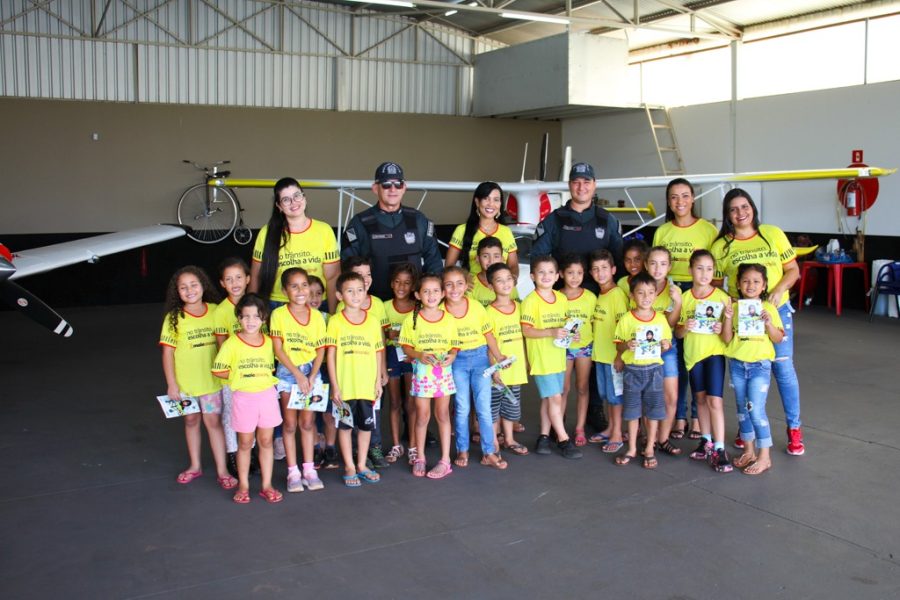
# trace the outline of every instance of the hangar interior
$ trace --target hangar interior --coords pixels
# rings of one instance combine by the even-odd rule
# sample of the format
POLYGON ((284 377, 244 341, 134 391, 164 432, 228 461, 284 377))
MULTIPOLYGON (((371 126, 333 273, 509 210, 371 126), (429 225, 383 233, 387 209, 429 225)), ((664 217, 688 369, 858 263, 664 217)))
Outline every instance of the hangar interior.
MULTIPOLYGON (((668 174, 648 119, 649 111, 668 115, 686 174, 844 167, 859 148, 867 165, 900 167, 900 2, 889 0, 566 0, 506 0, 381 2, 261 0, 17 0, 0 3, 0 173, 0 241, 14 251, 106 232, 174 221, 178 196, 200 178, 182 159, 206 163, 228 159, 234 175, 249 178, 369 179, 378 162, 396 160, 411 180, 519 181, 538 177, 542 135, 549 134, 548 179, 557 179, 567 145, 603 179, 668 174)), ((148 403, 162 386, 155 341, 164 286, 172 270, 191 262, 212 270, 222 257, 251 251, 230 240, 206 247, 183 238, 26 279, 27 288, 56 308, 67 308, 80 337, 64 341, 40 331, 15 311, 0 307, 7 343, 1 352, 0 443, 10 458, 0 469, 9 485, 0 496, 0 574, 11 597, 150 597, 315 593, 327 597, 409 595, 502 598, 552 593, 616 593, 646 598, 735 596, 892 598, 900 593, 896 554, 895 407, 896 318, 867 319, 861 277, 845 280, 845 314, 838 319, 827 305, 823 276, 809 308, 798 314, 797 361, 811 453, 797 460, 781 454, 769 478, 716 477, 684 459, 665 461, 649 480, 639 469, 624 474, 596 456, 572 466, 522 459, 496 481, 476 465, 437 489, 390 471, 383 486, 351 498, 330 479, 326 505, 312 494, 289 498, 274 513, 259 500, 245 513, 213 493, 213 480, 188 491, 171 480, 183 452, 182 433, 148 403)), ((860 218, 845 215, 832 181, 749 184, 764 221, 822 244, 835 237, 848 250, 859 229, 865 232, 865 260, 900 259, 900 175, 882 178, 877 202, 860 218)), ((445 241, 470 210, 468 194, 433 193, 422 204, 445 241)), ((256 232, 268 219, 271 191, 240 189, 245 222, 256 232)), ((335 193, 310 191, 310 216, 337 224, 335 193)), ((698 203, 701 215, 719 226, 722 196, 714 192, 698 203)), ((661 189, 628 190, 636 204, 666 205, 661 189)), ((782 426, 780 405, 773 390, 770 415, 782 426)), ((526 413, 531 442, 537 417, 534 404, 526 413)), ((624 189, 600 194, 612 204, 626 197, 624 189)))

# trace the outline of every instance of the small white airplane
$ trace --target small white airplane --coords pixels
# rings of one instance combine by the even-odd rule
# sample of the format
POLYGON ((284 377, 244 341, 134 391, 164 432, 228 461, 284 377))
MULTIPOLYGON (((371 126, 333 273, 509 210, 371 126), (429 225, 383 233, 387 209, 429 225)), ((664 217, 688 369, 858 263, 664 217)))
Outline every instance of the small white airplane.
POLYGON ((0 243, 0 297, 14 307, 19 309, 27 316, 61 336, 70 337, 74 331, 71 325, 50 307, 13 280, 82 262, 97 263, 101 257, 187 235, 185 227, 171 225, 157 225, 90 237, 13 253, 0 243))

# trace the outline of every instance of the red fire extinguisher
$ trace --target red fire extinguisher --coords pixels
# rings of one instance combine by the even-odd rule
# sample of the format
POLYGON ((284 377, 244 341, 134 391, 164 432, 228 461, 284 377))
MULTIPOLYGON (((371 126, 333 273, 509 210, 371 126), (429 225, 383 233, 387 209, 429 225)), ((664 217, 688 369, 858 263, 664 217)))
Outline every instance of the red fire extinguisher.
POLYGON ((859 217, 861 213, 862 199, 864 192, 856 179, 851 179, 844 186, 842 192, 841 202, 845 207, 847 216, 852 217, 859 217))
MULTIPOLYGON (((845 208, 848 217, 860 217, 862 213, 870 208, 874 203, 878 195, 879 185, 877 178, 871 177, 848 179, 839 179, 837 183, 838 200, 845 208)), ((863 150, 852 150, 852 163, 848 166, 854 168, 863 168, 867 166, 863 161, 863 150)))

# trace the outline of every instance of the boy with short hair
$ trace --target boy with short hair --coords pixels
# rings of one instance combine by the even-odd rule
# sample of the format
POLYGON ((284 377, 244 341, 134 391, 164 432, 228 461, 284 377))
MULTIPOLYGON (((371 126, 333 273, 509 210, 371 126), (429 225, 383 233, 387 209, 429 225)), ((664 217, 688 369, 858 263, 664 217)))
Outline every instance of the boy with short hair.
POLYGON ((377 473, 367 468, 366 462, 372 430, 377 428, 377 416, 373 406, 382 395, 382 388, 386 383, 384 357, 383 331, 381 325, 371 313, 361 308, 367 295, 363 276, 354 272, 344 272, 337 278, 336 287, 338 298, 344 307, 328 321, 326 336, 327 362, 333 400, 337 406, 348 409, 353 418, 353 429, 341 422, 339 426, 339 443, 345 466, 344 482, 347 487, 359 487, 362 481, 375 484, 381 479, 377 473), (352 434, 354 427, 357 431, 357 461, 353 461, 352 434))
POLYGON ((607 249, 593 251, 589 257, 590 274, 599 287, 598 293, 592 320, 594 337, 593 342, 592 359, 595 363, 596 380, 601 406, 604 400, 609 408, 609 425, 605 431, 595 433, 589 440, 592 443, 604 443, 603 453, 616 453, 623 447, 622 428, 622 396, 616 393, 614 381, 614 372, 621 373, 625 367, 620 352, 613 340, 618 321, 628 310, 628 299, 625 293, 616 285, 614 277, 616 272, 615 259, 607 249))
MULTIPOLYGON (((342 261, 342 272, 353 272, 359 274, 363 278, 365 289, 365 298, 362 304, 361 308, 371 315, 379 323, 383 330, 390 326, 383 301, 377 297, 369 293, 372 284, 371 261, 369 257, 361 256, 350 256, 342 261)), ((390 466, 385 457, 381 448, 382 440, 379 426, 374 429, 372 433, 371 446, 369 452, 369 459, 377 470, 390 466)), ((342 302, 337 305, 336 314, 344 308, 344 303, 342 302)), ((376 408, 376 421, 380 423, 380 408, 376 408)), ((385 362, 383 378, 387 382, 386 362, 385 362)))
POLYGON ((626 453, 615 458, 616 465, 624 466, 637 457, 637 440, 639 419, 645 416, 647 424, 647 439, 644 451, 643 468, 654 469, 658 466, 654 453, 659 424, 666 416, 663 388, 663 360, 660 353, 668 350, 671 346, 672 333, 665 315, 654 310, 653 305, 657 295, 655 279, 647 273, 642 272, 633 276, 630 282, 631 296, 636 308, 624 314, 617 323, 614 339, 624 364, 623 418, 628 424, 628 449, 626 453))
POLYGON ((547 455, 551 453, 549 433, 552 427, 556 434, 559 448, 565 458, 576 459, 582 457, 582 451, 574 445, 565 430, 562 411, 562 396, 566 366, 565 347, 554 344, 555 339, 565 339, 570 334, 565 327, 567 321, 568 303, 566 296, 552 288, 559 278, 556 260, 550 256, 534 256, 531 261, 531 276, 536 289, 523 300, 521 307, 521 324, 530 366, 530 373, 534 378, 541 400, 541 434, 536 441, 535 454, 547 455))
MULTIPOLYGON (((486 307, 496 299, 496 295, 487 278, 486 271, 492 264, 504 263, 502 254, 503 250, 501 241, 497 237, 489 236, 479 241, 476 251, 476 256, 481 269, 473 278, 472 288, 467 295, 474 300, 486 307)), ((513 287, 511 299, 518 300, 517 290, 513 287)))

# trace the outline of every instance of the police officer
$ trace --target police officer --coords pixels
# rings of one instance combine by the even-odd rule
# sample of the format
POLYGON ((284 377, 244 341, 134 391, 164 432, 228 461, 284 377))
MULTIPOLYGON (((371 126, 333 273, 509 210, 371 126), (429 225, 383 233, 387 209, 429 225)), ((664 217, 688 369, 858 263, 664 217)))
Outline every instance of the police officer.
MULTIPOLYGON (((592 251, 600 249, 607 249, 612 253, 617 265, 621 268, 623 249, 623 241, 618 220, 611 213, 600 207, 595 205, 593 200, 596 187, 596 182, 593 167, 587 163, 581 162, 573 165, 569 174, 569 188, 571 200, 564 205, 550 213, 536 228, 536 239, 531 250, 531 256, 551 255, 559 261, 565 254, 574 253, 584 256, 585 260, 592 251)), ((597 287, 590 276, 585 276, 583 286, 597 293, 597 287)))
POLYGON ((369 293, 386 300, 392 296, 389 279, 391 270, 398 263, 411 262, 425 272, 441 272, 443 264, 434 232, 434 225, 421 211, 400 204, 407 188, 402 168, 394 162, 384 162, 376 170, 372 190, 378 199, 376 205, 354 216, 342 236, 341 259, 353 256, 368 256, 372 262, 372 285, 369 293))

